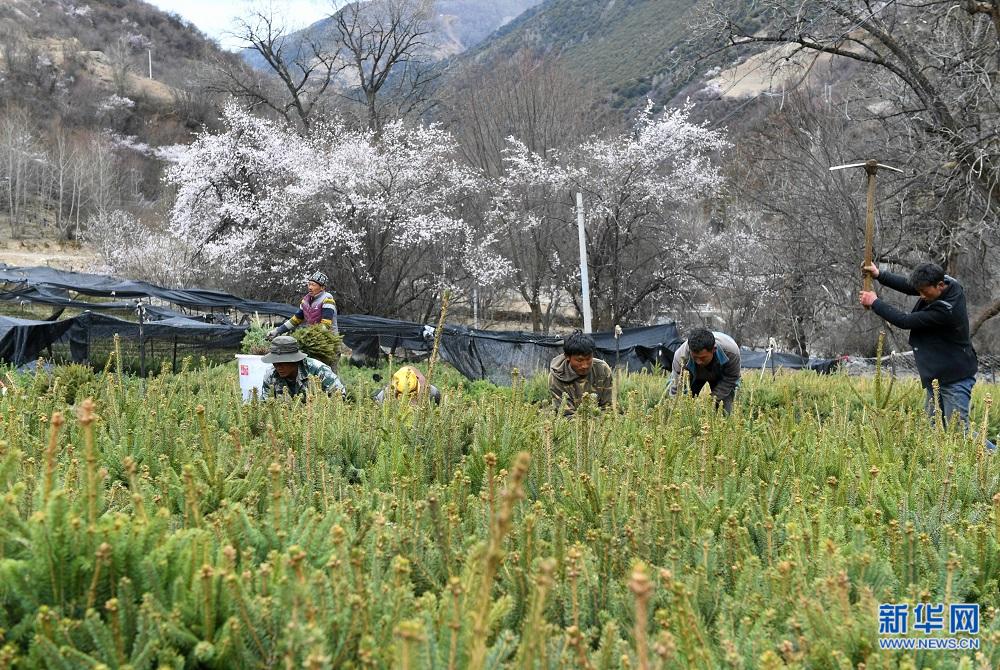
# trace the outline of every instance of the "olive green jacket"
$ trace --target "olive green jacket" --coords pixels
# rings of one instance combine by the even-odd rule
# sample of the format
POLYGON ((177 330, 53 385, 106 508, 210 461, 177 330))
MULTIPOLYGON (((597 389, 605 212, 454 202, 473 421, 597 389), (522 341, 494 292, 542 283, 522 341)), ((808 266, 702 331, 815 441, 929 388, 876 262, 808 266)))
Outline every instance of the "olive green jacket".
POLYGON ((549 390, 554 406, 558 408, 565 398, 564 412, 568 415, 575 413, 585 393, 596 394, 599 407, 609 407, 612 403, 613 374, 610 366, 603 360, 595 358, 587 377, 580 377, 571 367, 566 355, 560 354, 550 363, 549 390))

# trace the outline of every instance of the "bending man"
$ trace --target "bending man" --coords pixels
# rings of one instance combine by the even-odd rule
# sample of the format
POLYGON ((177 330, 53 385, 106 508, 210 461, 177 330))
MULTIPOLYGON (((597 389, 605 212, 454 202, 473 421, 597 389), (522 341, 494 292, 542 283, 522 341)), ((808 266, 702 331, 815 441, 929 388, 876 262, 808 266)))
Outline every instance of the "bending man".
POLYGON ((278 397, 287 394, 291 397, 300 396, 304 398, 308 396, 310 376, 317 378, 322 389, 329 394, 339 392, 342 397, 346 397, 346 390, 340 379, 328 365, 309 357, 299 349, 297 341, 292 336, 278 336, 272 341, 269 353, 261 358, 262 362, 272 364, 272 368, 264 377, 262 398, 278 397))
POLYGON ((679 393, 684 370, 688 373, 691 393, 696 397, 707 383, 718 407, 720 403, 727 414, 731 413, 736 392, 740 383, 741 363, 739 346, 731 337, 723 333, 710 331, 702 328, 690 332, 688 338, 675 353, 672 364, 672 371, 668 386, 670 396, 675 396, 679 393))
POLYGON ((390 396, 399 399, 405 398, 412 404, 416 404, 419 398, 423 393, 427 393, 432 401, 436 404, 441 404, 441 392, 436 386, 429 384, 421 372, 413 366, 403 366, 393 374, 389 386, 381 389, 374 399, 378 404, 383 404, 390 396))
POLYGON ((578 330, 564 339, 563 354, 557 356, 550 362, 549 389, 555 408, 559 407, 565 398, 564 414, 569 417, 576 412, 585 393, 597 395, 597 405, 602 408, 612 405, 613 376, 610 366, 603 360, 594 357, 596 346, 592 338, 578 330))

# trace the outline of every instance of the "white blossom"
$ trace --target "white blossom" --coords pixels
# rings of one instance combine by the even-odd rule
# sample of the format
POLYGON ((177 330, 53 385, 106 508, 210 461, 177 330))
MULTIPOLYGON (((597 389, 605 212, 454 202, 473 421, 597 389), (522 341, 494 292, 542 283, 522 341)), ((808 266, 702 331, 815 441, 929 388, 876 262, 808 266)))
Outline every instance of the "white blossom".
POLYGON ((690 272, 697 245, 686 246, 686 227, 681 225, 687 206, 714 194, 723 181, 712 160, 729 146, 722 132, 689 121, 690 106, 654 114, 650 103, 631 132, 591 138, 574 148, 541 156, 511 137, 504 153, 504 174, 491 183, 492 199, 485 218, 499 227, 502 222, 512 237, 528 233, 529 243, 541 243, 562 237, 563 249, 548 253, 546 267, 539 268, 539 258, 516 253, 526 245, 519 239, 512 250, 519 277, 543 285, 548 273, 558 276, 568 293, 578 292, 574 192, 582 192, 594 309, 606 325, 630 317, 644 304, 663 300, 667 288, 674 289, 690 272))
POLYGON ((507 263, 490 249, 493 239, 484 239, 457 212, 457 205, 477 190, 479 177, 455 160, 455 140, 436 125, 412 127, 399 122, 386 124, 377 142, 370 132, 351 129, 337 121, 315 126, 305 138, 283 125, 253 116, 231 105, 224 110, 225 132, 201 135, 167 171, 166 180, 178 188, 170 226, 172 235, 192 241, 207 262, 226 265, 236 274, 274 284, 299 283, 304 265, 331 266, 348 264, 374 282, 385 249, 377 248, 380 239, 398 254, 420 255, 421 250, 433 249, 454 261, 452 267, 466 268, 462 255, 475 256, 478 274, 496 282, 505 275, 507 263))
POLYGON ((147 156, 152 155, 154 152, 148 144, 140 141, 134 136, 122 135, 115 133, 107 133, 112 143, 120 147, 128 149, 147 156))

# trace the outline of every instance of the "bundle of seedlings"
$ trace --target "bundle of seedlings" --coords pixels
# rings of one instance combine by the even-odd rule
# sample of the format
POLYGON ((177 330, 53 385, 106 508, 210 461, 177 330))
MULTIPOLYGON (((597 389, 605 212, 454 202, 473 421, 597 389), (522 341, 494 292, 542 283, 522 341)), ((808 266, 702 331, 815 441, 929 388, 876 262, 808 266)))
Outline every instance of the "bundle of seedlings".
POLYGON ((289 333, 296 339, 302 351, 310 357, 318 360, 328 365, 336 371, 343 337, 334 334, 324 326, 318 325, 313 325, 299 328, 289 333))
POLYGON ((251 322, 250 327, 241 342, 241 352, 245 354, 256 355, 263 355, 268 353, 270 344, 266 336, 268 331, 258 315, 255 315, 255 317, 251 322))

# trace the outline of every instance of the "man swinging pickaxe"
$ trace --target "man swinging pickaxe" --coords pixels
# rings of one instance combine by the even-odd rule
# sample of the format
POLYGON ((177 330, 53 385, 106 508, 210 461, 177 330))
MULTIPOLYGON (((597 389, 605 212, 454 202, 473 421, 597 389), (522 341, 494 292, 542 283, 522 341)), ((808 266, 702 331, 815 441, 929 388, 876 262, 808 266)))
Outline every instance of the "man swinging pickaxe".
MULTIPOLYGON (((876 174, 880 168, 890 170, 900 173, 904 172, 897 168, 879 163, 874 159, 861 163, 855 163, 830 167, 829 171, 860 167, 864 168, 867 174, 867 214, 865 240, 865 255, 863 267, 867 267, 873 264, 873 251, 875 191, 876 174)), ((863 270, 863 290, 869 293, 872 289, 872 277, 868 272, 863 270)))

